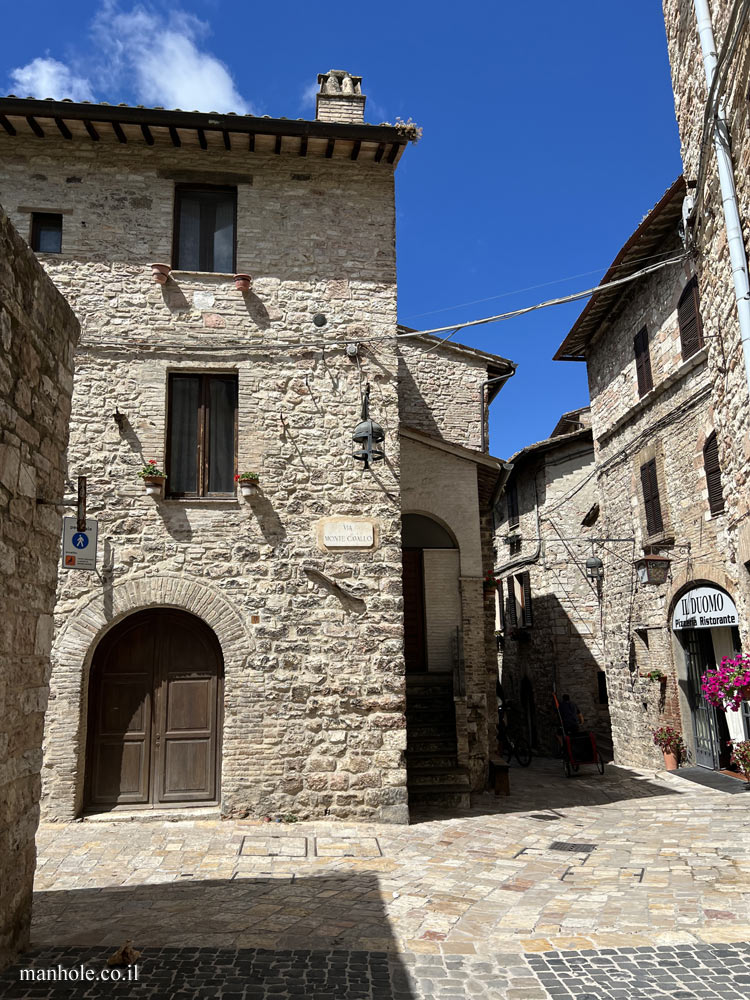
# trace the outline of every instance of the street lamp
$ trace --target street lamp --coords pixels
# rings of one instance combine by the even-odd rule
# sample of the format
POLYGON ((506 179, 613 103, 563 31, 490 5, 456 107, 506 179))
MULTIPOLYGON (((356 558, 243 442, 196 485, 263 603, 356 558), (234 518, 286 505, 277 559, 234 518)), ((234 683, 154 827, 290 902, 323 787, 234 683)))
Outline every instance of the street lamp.
POLYGON ((370 463, 384 459, 385 455, 383 450, 374 448, 373 445, 382 443, 385 438, 385 433, 382 427, 369 417, 369 408, 370 384, 367 383, 362 401, 361 421, 354 430, 353 440, 361 446, 361 450, 353 452, 353 458, 364 462, 364 468, 369 469, 370 463))
POLYGON ((648 584, 659 585, 664 584, 667 580, 670 565, 670 561, 667 557, 650 555, 647 555, 635 561, 636 573, 639 584, 648 584))
POLYGON ((599 581, 603 578, 604 572, 603 564, 602 560, 592 554, 586 561, 586 574, 588 578, 595 581, 599 581))

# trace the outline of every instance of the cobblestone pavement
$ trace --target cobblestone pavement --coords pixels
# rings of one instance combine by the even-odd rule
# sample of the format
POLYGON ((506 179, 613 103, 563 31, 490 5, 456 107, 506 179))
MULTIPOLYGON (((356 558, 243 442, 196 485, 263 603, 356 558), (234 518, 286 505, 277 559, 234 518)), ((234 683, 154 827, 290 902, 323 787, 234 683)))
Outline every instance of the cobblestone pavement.
MULTIPOLYGON (((667 997, 750 997, 750 952, 750 845, 745 834, 750 795, 726 795, 665 774, 649 775, 609 767, 605 776, 584 773, 566 782, 557 763, 535 761, 529 770, 511 770, 511 797, 480 796, 471 812, 450 818, 426 817, 407 828, 323 823, 275 824, 210 819, 97 822, 44 825, 40 832, 32 952, 23 962, 38 964, 68 948, 90 960, 98 947, 112 949, 130 937, 144 952, 144 977, 149 966, 174 996, 431 998, 496 997, 511 1000, 596 996, 597 1000, 667 997), (279 974, 264 982, 270 963, 279 974)), ((49 984, 35 983, 33 993, 8 992, 12 996, 55 996, 49 984)), ((157 995, 145 981, 127 986, 145 996, 157 995)), ((31 990, 31 983, 18 984, 12 969, 1 982, 31 990)))

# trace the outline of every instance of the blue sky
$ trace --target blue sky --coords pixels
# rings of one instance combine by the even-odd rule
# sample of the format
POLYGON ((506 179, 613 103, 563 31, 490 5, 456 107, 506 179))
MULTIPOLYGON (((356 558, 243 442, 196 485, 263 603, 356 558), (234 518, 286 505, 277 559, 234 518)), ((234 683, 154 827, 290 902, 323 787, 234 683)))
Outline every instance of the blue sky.
MULTIPOLYGON (((430 328, 512 309, 595 285, 635 226, 681 171, 661 5, 653 0, 541 0, 533 5, 510 3, 379 2, 371 5, 288 2, 275 5, 202 0, 159 6, 107 0, 98 4, 42 2, 4 6, 0 74, 5 92, 233 111, 312 118, 315 75, 333 66, 362 76, 369 121, 413 118, 425 129, 422 141, 406 151, 397 172, 399 315, 407 325, 430 328)), ((588 401, 584 364, 552 362, 552 355, 583 306, 578 302, 460 334, 462 342, 512 358, 520 367, 491 408, 491 451, 503 457, 549 434, 559 415, 588 401)))

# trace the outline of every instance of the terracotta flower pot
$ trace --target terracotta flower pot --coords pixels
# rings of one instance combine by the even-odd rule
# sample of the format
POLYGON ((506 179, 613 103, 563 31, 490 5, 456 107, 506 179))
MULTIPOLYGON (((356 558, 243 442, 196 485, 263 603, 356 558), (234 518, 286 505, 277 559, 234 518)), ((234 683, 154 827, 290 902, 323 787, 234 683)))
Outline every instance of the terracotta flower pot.
POLYGON ((239 273, 234 275, 235 286, 237 290, 244 293, 250 290, 252 282, 252 277, 248 274, 239 273))
POLYGON ((257 480, 240 480, 238 484, 242 495, 244 498, 248 498, 254 495, 258 489, 259 484, 257 480))
POLYGON ((165 482, 165 477, 159 476, 147 476, 142 478, 147 495, 151 496, 160 497, 162 494, 165 482))
POLYGON ((152 277, 153 281, 162 285, 166 284, 171 270, 171 266, 163 263, 151 263, 152 277))
POLYGON ((665 770, 670 771, 674 771, 678 769, 678 760, 676 755, 667 751, 663 751, 663 754, 665 770))

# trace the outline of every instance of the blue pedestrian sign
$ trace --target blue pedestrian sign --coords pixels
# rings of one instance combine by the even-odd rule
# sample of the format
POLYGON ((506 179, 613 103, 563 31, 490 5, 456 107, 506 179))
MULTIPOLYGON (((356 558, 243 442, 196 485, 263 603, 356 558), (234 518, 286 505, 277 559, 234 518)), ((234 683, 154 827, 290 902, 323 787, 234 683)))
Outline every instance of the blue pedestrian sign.
POLYGON ((98 525, 98 521, 90 518, 86 519, 84 531, 79 531, 77 518, 67 516, 63 521, 62 568, 66 569, 85 570, 96 570, 98 525))

